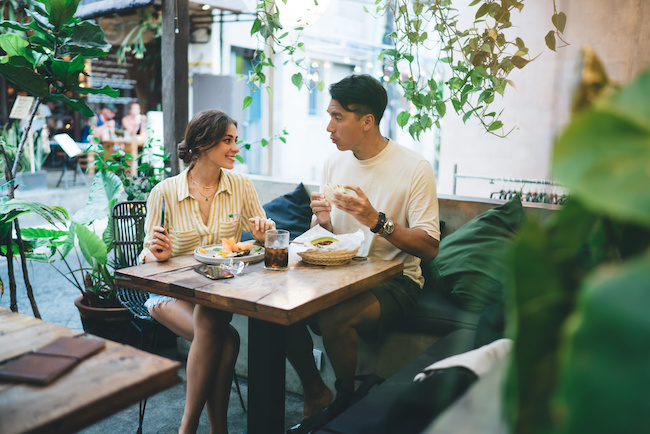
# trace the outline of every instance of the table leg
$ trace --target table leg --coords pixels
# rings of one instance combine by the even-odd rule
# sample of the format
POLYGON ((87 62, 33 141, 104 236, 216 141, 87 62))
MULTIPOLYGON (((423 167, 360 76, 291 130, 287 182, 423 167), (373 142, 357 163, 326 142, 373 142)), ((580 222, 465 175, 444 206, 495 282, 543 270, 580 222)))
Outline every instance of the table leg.
POLYGON ((286 330, 284 326, 260 320, 249 318, 248 359, 248 434, 278 434, 284 432, 285 398, 285 380, 286 330))

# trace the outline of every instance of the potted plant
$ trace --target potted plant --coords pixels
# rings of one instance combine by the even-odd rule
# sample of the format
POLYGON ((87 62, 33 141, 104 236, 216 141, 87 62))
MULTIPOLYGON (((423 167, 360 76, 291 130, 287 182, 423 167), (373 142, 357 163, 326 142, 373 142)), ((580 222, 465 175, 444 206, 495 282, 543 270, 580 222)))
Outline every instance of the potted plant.
MULTIPOLYGON (((27 126, 20 139, 13 159, 8 158, 6 142, 0 145, 9 200, 14 199, 14 190, 18 187, 15 178, 27 138, 26 131, 30 130, 40 104, 44 101, 59 101, 89 117, 95 115, 82 98, 75 95, 102 94, 117 97, 120 93, 106 85, 101 89, 80 85, 80 76, 88 75, 85 71, 85 60, 106 56, 111 48, 100 26, 92 20, 78 20, 74 15, 80 0, 26 0, 28 8, 24 11, 30 18, 29 22, 21 22, 4 20, 0 21, 0 27, 8 33, 0 34, 0 48, 7 54, 0 56, 0 74, 17 86, 36 98, 27 121, 27 126)), ((18 218, 11 219, 16 235, 29 295, 30 288, 26 266, 26 254, 18 218)), ((8 251, 11 244, 8 237, 2 241, 10 259, 16 250, 8 251)), ((31 301, 35 317, 40 317, 35 301, 31 301)), ((12 299, 15 299, 15 285, 11 285, 12 299)), ((14 281, 13 272, 10 272, 10 282, 14 281)), ((17 305, 12 304, 12 309, 17 309, 17 305)))
POLYGON ((114 281, 114 265, 110 255, 113 249, 113 238, 111 216, 112 207, 118 202, 122 193, 122 183, 115 174, 101 170, 94 178, 85 208, 74 214, 70 220, 68 230, 32 229, 23 231, 23 237, 36 245, 43 247, 39 252, 32 253, 27 257, 32 260, 49 263, 70 283, 80 291, 79 297, 74 301, 79 310, 84 331, 114 340, 121 340, 131 315, 119 302, 114 281), (97 232, 102 223, 107 223, 101 237, 97 232))

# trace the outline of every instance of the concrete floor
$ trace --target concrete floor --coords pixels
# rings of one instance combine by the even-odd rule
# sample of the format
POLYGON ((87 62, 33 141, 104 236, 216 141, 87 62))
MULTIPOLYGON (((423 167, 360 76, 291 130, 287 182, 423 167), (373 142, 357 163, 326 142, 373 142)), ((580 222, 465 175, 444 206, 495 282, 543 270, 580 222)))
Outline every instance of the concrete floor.
MULTIPOLYGON (((29 262, 28 274, 42 320, 82 331, 81 319, 73 302, 80 292, 74 287, 49 264, 29 262)), ((143 427, 143 433, 176 433, 182 416, 185 396, 185 382, 155 395, 148 400, 143 427)), ((62 204, 72 213, 84 205, 89 191, 88 187, 78 185, 67 188, 54 188, 61 172, 48 171, 48 190, 21 191, 20 197, 52 205, 62 204)), ((138 423, 138 404, 80 431, 85 434, 127 433, 136 431, 138 423)), ((230 434, 246 433, 246 415, 243 411, 233 384, 229 408, 228 422, 230 434)), ((288 392, 285 397, 286 412, 285 419, 287 428, 299 422, 302 414, 302 396, 288 392)), ((16 275, 17 293, 19 312, 28 315, 33 315, 26 293, 22 272, 18 261, 14 260, 16 275)), ((178 360, 184 363, 179 375, 185 380, 185 361, 181 352, 177 351, 174 339, 166 339, 167 343, 157 352, 163 356, 178 360)), ((6 260, 0 261, 0 277, 4 283, 4 293, 0 298, 0 306, 9 310, 10 305, 9 282, 6 260)), ((199 433, 209 433, 209 426, 205 410, 200 420, 199 433)), ((44 224, 43 220, 31 219, 25 224, 21 219, 21 226, 26 227, 44 224)), ((245 378, 240 378, 240 384, 245 402, 247 398, 247 383, 245 378)))

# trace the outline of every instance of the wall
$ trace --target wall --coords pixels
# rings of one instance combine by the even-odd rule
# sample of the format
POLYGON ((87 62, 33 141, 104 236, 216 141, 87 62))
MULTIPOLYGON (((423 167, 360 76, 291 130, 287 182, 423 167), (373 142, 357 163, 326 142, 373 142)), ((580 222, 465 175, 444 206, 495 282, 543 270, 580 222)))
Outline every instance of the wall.
MULTIPOLYGON (((461 119, 452 115, 445 118, 442 130, 441 163, 439 177, 439 193, 452 193, 454 163, 458 165, 458 173, 476 176, 539 179, 551 177, 551 160, 553 139, 568 121, 572 91, 579 78, 581 49, 585 44, 593 47, 614 80, 624 84, 650 63, 650 2, 643 0, 626 0, 614 2, 607 0, 556 0, 558 10, 566 13, 568 17, 564 38, 570 45, 553 52, 545 47, 544 36, 552 28, 550 18, 553 13, 553 1, 526 2, 521 15, 514 17, 533 56, 540 54, 537 59, 522 70, 513 72, 510 78, 516 83, 516 89, 508 88, 502 106, 505 110, 503 118, 505 125, 517 127, 505 140, 487 134, 473 122, 464 125, 461 119)), ((518 185, 498 182, 492 185, 485 181, 463 180, 458 181, 457 195, 489 197, 490 192, 504 188, 517 188, 518 185)))

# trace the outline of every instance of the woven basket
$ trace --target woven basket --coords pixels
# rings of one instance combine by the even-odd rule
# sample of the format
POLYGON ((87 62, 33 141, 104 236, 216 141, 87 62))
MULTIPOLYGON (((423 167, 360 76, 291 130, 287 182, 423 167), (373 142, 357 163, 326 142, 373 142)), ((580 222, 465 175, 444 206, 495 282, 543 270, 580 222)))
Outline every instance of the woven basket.
POLYGON ((330 251, 310 250, 298 253, 304 262, 315 265, 343 265, 349 262, 358 253, 358 248, 353 250, 330 251))

